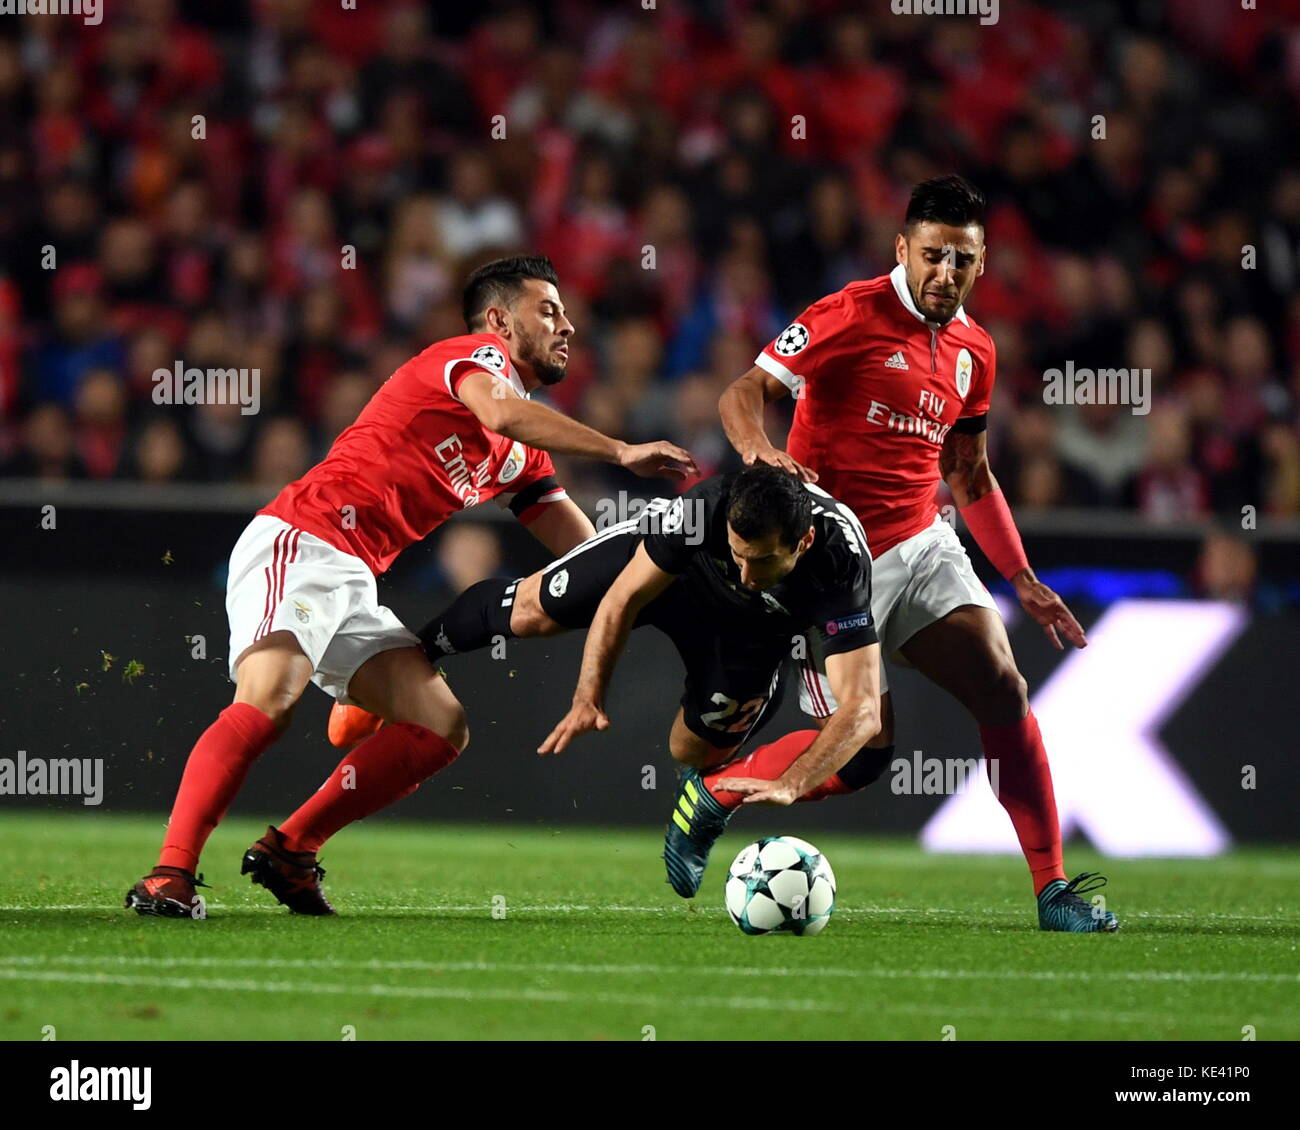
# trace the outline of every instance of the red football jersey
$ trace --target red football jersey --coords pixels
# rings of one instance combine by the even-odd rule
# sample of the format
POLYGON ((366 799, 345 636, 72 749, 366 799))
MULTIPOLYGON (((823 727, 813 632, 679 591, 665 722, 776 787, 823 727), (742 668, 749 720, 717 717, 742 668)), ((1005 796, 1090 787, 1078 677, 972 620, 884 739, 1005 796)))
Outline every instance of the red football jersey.
POLYGON ((756 364, 788 386, 798 402, 787 445, 790 456, 819 473, 818 485, 858 513, 874 557, 930 525, 937 511, 938 455, 945 437, 957 419, 986 414, 995 377, 996 353, 991 337, 960 308, 946 327, 927 322, 913 302, 901 264, 888 275, 853 283, 811 305, 756 358, 756 364))
MULTIPOLYGON (((515 493, 555 472, 549 455, 489 431, 456 395, 461 381, 471 372, 484 371, 526 395, 518 374, 510 363, 504 342, 494 334, 473 334, 447 339, 431 346, 399 368, 374 395, 353 424, 337 438, 324 459, 299 480, 286 486, 260 513, 274 515, 365 561, 375 574, 384 573, 402 550, 425 536, 453 513, 506 492, 515 493)), ((558 486, 537 500, 552 502, 568 496, 558 486)))

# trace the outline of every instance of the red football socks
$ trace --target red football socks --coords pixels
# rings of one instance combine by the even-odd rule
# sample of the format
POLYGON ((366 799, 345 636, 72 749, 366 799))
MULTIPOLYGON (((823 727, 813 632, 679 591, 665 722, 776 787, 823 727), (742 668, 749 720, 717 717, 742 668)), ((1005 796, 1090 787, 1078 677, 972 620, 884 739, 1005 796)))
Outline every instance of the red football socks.
POLYGON ((420 783, 453 762, 460 752, 444 738, 420 725, 404 722, 392 722, 358 745, 341 761, 325 784, 279 827, 287 851, 318 852, 323 843, 342 828, 381 809, 414 792, 420 783))
POLYGON ((1031 709, 1020 722, 1006 725, 980 727, 987 772, 992 761, 998 761, 998 798, 1010 817, 1031 873, 1035 895, 1052 879, 1065 878, 1061 839, 1049 764, 1036 718, 1031 709))
MULTIPOLYGON (((821 731, 814 729, 793 732, 762 746, 716 773, 704 776, 704 782, 718 802, 729 809, 738 808, 745 798, 740 794, 718 790, 724 785, 727 778, 752 778, 775 781, 800 756, 809 748, 821 731)), ((833 795, 842 795, 855 791, 843 783, 837 775, 832 775, 828 780, 799 797, 798 802, 820 800, 833 795)))
POLYGON ((225 814, 242 784, 251 765, 275 739, 276 731, 271 719, 259 709, 247 703, 236 703, 224 709, 197 741, 187 761, 171 814, 158 862, 159 866, 176 867, 193 873, 206 840, 225 814))

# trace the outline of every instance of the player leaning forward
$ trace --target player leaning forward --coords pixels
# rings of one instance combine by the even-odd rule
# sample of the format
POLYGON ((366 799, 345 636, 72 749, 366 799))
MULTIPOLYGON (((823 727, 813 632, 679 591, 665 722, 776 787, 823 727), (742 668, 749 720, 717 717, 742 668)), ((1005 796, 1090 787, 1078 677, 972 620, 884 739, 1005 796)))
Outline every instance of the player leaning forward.
POLYGON ((417 638, 377 601, 376 579, 404 548, 427 535, 455 511, 509 492, 512 511, 552 553, 564 553, 594 533, 592 524, 554 480, 549 451, 614 461, 642 475, 681 475, 696 470, 687 452, 669 443, 625 445, 528 399, 530 391, 563 379, 572 325, 565 316, 553 267, 545 258, 517 258, 489 263, 472 274, 463 297, 468 334, 436 343, 397 370, 332 446, 325 459, 253 517, 231 554, 227 593, 234 700, 202 735, 188 758, 156 868, 128 892, 125 904, 143 914, 188 918, 194 912, 197 863, 205 842, 230 805, 253 762, 285 729, 309 681, 341 700, 349 698, 390 723, 356 746, 301 808, 248 849, 241 869, 299 914, 333 914, 321 888, 317 850, 334 832, 408 795, 456 758, 469 741, 463 708, 426 658, 417 638))
MULTIPOLYGON (((855 282, 815 303, 758 355, 755 366, 724 393, 720 406, 727 435, 747 464, 769 463, 814 479, 859 516, 873 555, 873 613, 884 656, 909 664, 956 697, 977 721, 987 763, 998 762, 998 798, 1012 821, 1032 876, 1042 929, 1082 932, 1115 930, 1119 920, 1082 900, 1088 873, 1066 883, 1049 760, 1001 619, 953 530, 937 513, 934 488, 942 475, 974 539, 1054 644, 1086 645, 1083 631, 1058 595, 1037 580, 986 456, 985 431, 996 366, 995 344, 962 308, 985 264, 984 196, 961 176, 945 176, 916 185, 896 245, 897 266, 886 276, 855 282), (787 453, 774 448, 763 431, 763 405, 790 394, 797 400, 787 453)), ((734 806, 740 794, 789 804, 782 774, 817 733, 805 730, 755 752, 747 761, 746 780, 705 778, 715 799, 734 806)), ((814 662, 805 668, 800 702, 817 719, 833 717, 837 700, 814 662)), ((882 731, 871 745, 892 749, 893 713, 882 676, 882 731)))
MULTIPOLYGON (((534 574, 517 580, 488 579, 471 586, 423 628, 419 634, 432 660, 492 646, 496 640, 545 636, 585 627, 588 632, 572 707, 539 748, 539 753, 560 753, 579 734, 611 727, 603 705, 614 668, 632 630, 651 625, 671 639, 685 667, 683 694, 667 740, 671 754, 683 766, 663 851, 669 883, 686 898, 697 893, 711 846, 731 813, 706 793, 701 777, 731 763, 777 710, 791 654, 803 655, 806 632, 819 635, 829 683, 840 704, 833 717, 785 768, 782 785, 803 800, 859 789, 884 771, 883 752, 866 745, 879 729, 879 647, 871 614, 871 561, 864 532, 852 512, 815 486, 781 469, 761 465, 704 480, 676 499, 653 499, 639 517, 609 527, 534 574)), ((372 732, 379 720, 336 705, 330 731, 335 738, 372 732)))

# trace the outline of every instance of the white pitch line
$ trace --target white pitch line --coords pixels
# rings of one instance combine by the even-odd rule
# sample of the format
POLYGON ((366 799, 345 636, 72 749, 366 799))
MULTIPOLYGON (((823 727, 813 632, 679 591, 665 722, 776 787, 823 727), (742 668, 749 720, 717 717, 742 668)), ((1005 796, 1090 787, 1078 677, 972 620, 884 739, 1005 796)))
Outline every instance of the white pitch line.
POLYGON ((296 994, 304 997, 321 994, 440 1000, 491 1001, 589 1005, 595 1003, 679 1009, 683 1006, 753 1011, 824 1012, 853 1013, 859 1009, 819 1001, 795 999, 700 997, 681 998, 636 994, 580 993, 538 989, 472 989, 319 983, 269 982, 248 980, 169 978, 161 984, 156 977, 98 973, 46 972, 0 967, 0 979, 9 980, 135 986, 171 990, 199 990, 296 994))
MULTIPOLYGON (((654 906, 557 904, 543 905, 506 904, 507 913, 599 913, 608 912, 635 913, 702 913, 699 907, 692 908, 690 903, 654 906)), ((468 912, 489 913, 495 908, 489 903, 475 904, 385 904, 347 905, 346 910, 352 912, 468 912)), ((36 912, 66 910, 122 910, 122 906, 111 901, 103 903, 89 903, 34 905, 9 904, 0 906, 0 912, 36 912)), ((964 912, 946 908, 837 907, 835 913, 845 915, 866 913, 881 914, 956 914, 964 912)), ((261 903, 225 903, 208 900, 206 904, 209 909, 234 910, 283 914, 283 907, 261 903)), ((705 912, 723 914, 723 908, 708 907, 705 912)))
MULTIPOLYGON (((685 1007, 755 1011, 866 1014, 876 1016, 886 1013, 929 1016, 944 1019, 985 1016, 1004 1018, 1007 1010, 1000 1006, 966 1006, 869 1001, 857 1009, 821 1001, 743 997, 726 998, 685 995, 666 997, 643 994, 573 993, 554 990, 505 989, 466 989, 281 982, 217 979, 170 979, 161 984, 156 977, 109 974, 85 974, 0 968, 0 980, 146 987, 155 990, 194 990, 394 998, 590 1005, 599 1004, 668 1009, 675 1016, 685 1007)), ((1021 1003, 1016 1006, 1018 1015, 1062 1022, 1093 1021, 1170 1025, 1171 1019, 1166 1013, 1044 1009, 1021 1003)), ((1239 1024, 1241 1016, 1214 1016, 1199 1014, 1198 1022, 1231 1026, 1239 1024)), ((1253 1016, 1256 1024, 1294 1023, 1294 1016, 1253 1016)))
MULTIPOLYGON (((835 913, 841 917, 859 915, 957 915, 969 919, 999 920, 1024 917, 1027 922, 1032 921, 1032 911, 1021 912, 1010 908, 995 910, 893 906, 837 906, 835 913)), ((506 905, 507 913, 676 913, 687 909, 689 903, 659 906, 555 904, 506 905)), ((1300 915, 1248 915, 1213 912, 1162 912, 1120 911, 1121 919, 1174 920, 1199 920, 1259 922, 1300 926, 1300 915)), ((477 904, 380 904, 344 905, 344 913, 375 913, 382 912, 427 913, 434 912, 489 913, 494 909, 489 903, 477 904)), ((43 905, 21 904, 0 904, 0 913, 63 911, 120 911, 122 907, 111 900, 101 903, 80 903, 43 905)), ((206 906, 214 910, 283 914, 283 908, 266 904, 224 903, 209 901, 206 906)), ((723 914, 721 908, 706 907, 703 911, 697 908, 687 913, 723 914)))
POLYGON ((692 975, 734 977, 792 976, 861 979, 1098 981, 1199 982, 1230 982, 1300 984, 1300 974, 1229 971, 1082 971, 1078 970, 1046 971, 937 969, 908 970, 891 967, 852 969, 807 967, 715 966, 647 964, 522 963, 469 961, 372 960, 191 957, 143 957, 119 955, 71 955, 0 956, 0 966, 16 967, 55 964, 98 964, 155 968, 188 967, 370 970, 374 971, 556 973, 591 975, 692 975))

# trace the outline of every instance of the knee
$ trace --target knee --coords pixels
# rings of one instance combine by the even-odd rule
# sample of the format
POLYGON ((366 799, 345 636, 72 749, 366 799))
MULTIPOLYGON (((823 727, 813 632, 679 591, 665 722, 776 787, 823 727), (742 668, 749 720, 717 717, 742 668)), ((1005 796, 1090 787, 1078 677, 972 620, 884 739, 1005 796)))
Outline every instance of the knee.
POLYGON ((1001 667, 997 673, 995 699, 1003 706, 1013 710, 1017 718, 1022 717, 1028 707, 1027 683, 1013 663, 1007 663, 1001 667))
POLYGON ((460 753, 468 746, 470 734, 465 709, 439 676, 431 672, 424 682, 392 688, 385 701, 375 704, 363 703, 367 708, 391 723, 406 722, 419 726, 440 736, 460 753))
POLYGON ((517 638, 527 638, 535 634, 535 610, 526 606, 523 600, 516 599, 511 609, 509 621, 510 633, 517 638))
POLYGON ((670 753, 674 760, 684 766, 700 770, 710 769, 718 765, 729 756, 730 751, 717 749, 702 745, 670 744, 670 753))
POLYGON ((290 726, 299 697, 287 691, 241 698, 236 698, 236 702, 245 702, 261 711, 271 722, 275 729, 275 735, 277 739, 285 733, 290 726))
POLYGON ((675 761, 682 765, 699 769, 702 759, 701 751, 684 746, 670 745, 670 754, 675 761))
POLYGON ((469 744, 470 735, 466 716, 463 709, 455 714, 449 723, 445 723, 441 729, 442 735, 448 743, 454 747, 458 753, 463 753, 469 744))
POLYGON ((293 713, 293 707, 274 712, 266 712, 271 719, 275 729, 275 735, 277 739, 282 736, 288 729, 292 721, 293 713))
POLYGON ((996 666, 980 696, 980 707, 977 713, 981 720, 997 724, 1017 721, 1025 716, 1029 706, 1027 683, 1013 662, 1009 659, 996 666))
POLYGON ((393 712, 392 716, 385 717, 391 723, 409 723, 436 734, 457 750, 457 754, 463 753, 469 742, 470 735, 466 715, 458 703, 453 710, 439 704, 424 706, 418 709, 393 712))
POLYGON ((545 612, 540 603, 539 588, 530 586, 528 590, 522 590, 517 596, 510 613, 510 632, 518 638, 525 638, 557 634, 564 629, 545 612))

